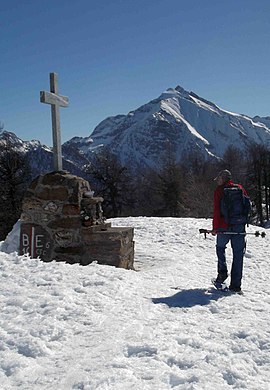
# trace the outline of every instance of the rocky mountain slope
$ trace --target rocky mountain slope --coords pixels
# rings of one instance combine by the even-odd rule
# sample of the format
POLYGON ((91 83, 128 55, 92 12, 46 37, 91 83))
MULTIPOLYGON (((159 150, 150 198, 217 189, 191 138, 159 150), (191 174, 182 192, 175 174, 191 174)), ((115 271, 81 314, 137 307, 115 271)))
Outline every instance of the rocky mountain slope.
MULTIPOLYGON (((83 175, 84 166, 88 164, 92 157, 93 153, 105 146, 109 148, 120 157, 123 163, 130 164, 134 167, 145 165, 153 167, 158 167, 169 150, 174 152, 177 159, 188 158, 189 153, 198 152, 208 158, 220 158, 228 146, 233 145, 244 150, 247 145, 253 142, 270 146, 270 116, 263 118, 256 116, 252 118, 246 115, 233 113, 220 108, 216 105, 192 92, 188 92, 179 86, 174 89, 170 88, 157 98, 142 106, 126 115, 119 115, 107 118, 100 123, 88 137, 75 137, 63 144, 64 168, 75 174, 83 175)), ((15 134, 4 132, 0 136, 0 147, 7 137, 10 143, 16 148, 29 156, 34 173, 38 173, 52 170, 52 150, 36 141, 21 141, 15 134)))
POLYGON ((145 164, 154 167, 158 166, 168 149, 173 150, 178 160, 192 152, 200 152, 205 156, 211 158, 221 157, 228 146, 233 145, 243 149, 249 144, 253 142, 261 144, 270 144, 270 117, 263 118, 257 117, 251 118, 245 115, 228 112, 192 92, 189 92, 178 86, 174 89, 168 89, 157 98, 131 112, 126 115, 119 115, 105 119, 94 130, 90 137, 82 138, 76 137, 65 143, 66 151, 72 147, 80 150, 87 158, 91 158, 91 153, 98 148, 106 145, 121 157, 122 162, 137 165, 145 164))
MULTIPOLYGON (((13 133, 7 131, 3 131, 0 135, 0 152, 7 148, 9 150, 13 150, 27 156, 30 165, 31 171, 31 175, 33 178, 42 173, 53 171, 53 155, 52 148, 47 147, 46 145, 42 145, 38 140, 27 141, 23 141, 13 133)), ((63 168, 74 174, 81 176, 83 175, 83 167, 87 162, 84 157, 84 155, 79 153, 77 149, 72 153, 72 146, 69 149, 70 158, 64 156, 63 161, 63 168), (75 158, 78 153, 79 158, 75 158)))

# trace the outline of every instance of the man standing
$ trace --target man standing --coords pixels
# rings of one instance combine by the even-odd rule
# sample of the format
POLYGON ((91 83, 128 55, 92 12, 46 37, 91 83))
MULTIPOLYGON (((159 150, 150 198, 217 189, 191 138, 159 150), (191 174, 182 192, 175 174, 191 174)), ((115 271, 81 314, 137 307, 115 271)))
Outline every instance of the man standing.
MULTIPOLYGON (((247 222, 247 217, 229 218, 226 212, 224 204, 224 190, 232 188, 230 189, 237 190, 232 192, 236 193, 237 191, 241 193, 243 197, 248 195, 240 184, 234 184, 232 181, 232 176, 230 171, 226 170, 222 170, 214 180, 217 182, 217 187, 214 193, 214 202, 213 225, 212 235, 217 235, 216 246, 216 252, 218 260, 217 270, 218 274, 214 283, 217 288, 221 288, 222 283, 228 278, 228 270, 226 260, 225 250, 228 243, 230 240, 233 253, 233 258, 231 270, 231 279, 229 289, 234 292, 241 293, 241 285, 243 266, 243 259, 246 245, 245 240, 245 225, 247 222)), ((241 204, 238 208, 242 208, 241 204)))

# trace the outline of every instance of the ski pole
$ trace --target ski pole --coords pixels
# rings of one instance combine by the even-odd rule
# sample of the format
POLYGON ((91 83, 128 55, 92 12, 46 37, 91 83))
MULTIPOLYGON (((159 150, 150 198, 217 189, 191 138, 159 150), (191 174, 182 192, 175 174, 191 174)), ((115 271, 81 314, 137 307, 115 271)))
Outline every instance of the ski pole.
MULTIPOLYGON (((266 233, 265 232, 261 232, 257 231, 253 233, 249 232, 235 232, 221 231, 217 231, 216 234, 234 235, 255 235, 257 237, 261 236, 263 239, 266 235, 266 233)), ((205 233, 204 234, 206 240, 206 234, 213 233, 213 230, 203 229, 199 229, 200 234, 201 233, 205 233)))

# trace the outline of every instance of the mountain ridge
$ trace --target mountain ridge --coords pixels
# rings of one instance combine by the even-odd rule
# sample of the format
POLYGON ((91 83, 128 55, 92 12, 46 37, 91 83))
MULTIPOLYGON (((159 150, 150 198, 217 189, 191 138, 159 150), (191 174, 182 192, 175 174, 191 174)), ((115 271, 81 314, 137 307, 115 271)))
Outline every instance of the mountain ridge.
MULTIPOLYGON (((106 118, 95 128, 90 137, 93 141, 89 148, 85 150, 89 159, 93 149, 106 145, 114 152, 119 155, 123 163, 127 163, 131 161, 137 165, 147 165, 153 167, 160 166, 161 155, 168 144, 175 153, 176 159, 179 160, 190 152, 199 152, 207 158, 221 158, 227 147, 233 144, 243 150, 249 143, 270 143, 270 117, 262 118, 258 116, 252 118, 243 114, 232 113, 219 107, 215 104, 193 92, 188 92, 179 85, 177 87, 167 89, 157 98, 124 115, 106 118)), ((84 148, 84 139, 80 138, 80 147, 84 148)))
MULTIPOLYGON (((65 168, 76 174, 82 175, 84 168, 91 160, 94 153, 105 146, 118 155, 122 163, 131 166, 135 169, 142 166, 147 166, 158 169, 169 150, 174 153, 177 161, 179 161, 190 153, 199 153, 208 159, 221 159, 228 146, 233 145, 243 150, 250 144, 255 143, 259 144, 270 145, 270 116, 263 117, 257 116, 252 118, 247 115, 234 113, 221 108, 214 103, 200 96, 194 92, 189 92, 178 85, 174 88, 168 88, 158 97, 125 114, 120 114, 106 118, 98 124, 90 135, 86 137, 75 136, 63 144, 62 149, 65 168)), ((36 173, 52 170, 52 149, 36 140, 32 141, 22 141, 15 134, 5 131, 0 134, 0 146, 4 139, 10 137, 11 146, 30 156, 36 173)))

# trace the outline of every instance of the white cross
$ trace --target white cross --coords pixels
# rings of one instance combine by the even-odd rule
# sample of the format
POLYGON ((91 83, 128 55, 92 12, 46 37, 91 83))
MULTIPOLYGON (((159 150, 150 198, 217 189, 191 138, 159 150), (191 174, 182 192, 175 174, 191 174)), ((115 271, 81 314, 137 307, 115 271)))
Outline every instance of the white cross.
POLYGON ((53 145, 54 167, 54 171, 62 171, 62 163, 61 140, 60 117, 59 107, 67 107, 69 102, 68 97, 59 95, 58 92, 58 75, 55 73, 50 73, 50 92, 40 91, 40 102, 52 105, 51 106, 52 127, 53 139, 53 145))

